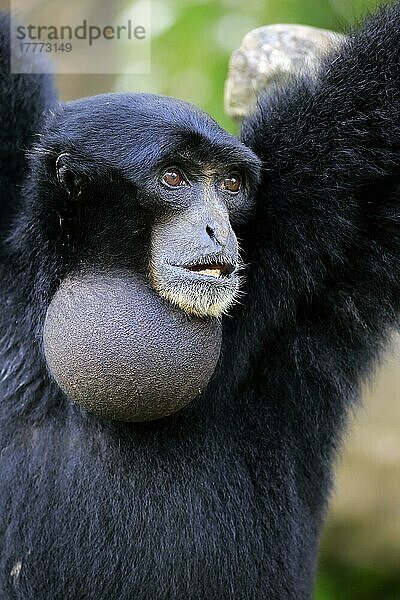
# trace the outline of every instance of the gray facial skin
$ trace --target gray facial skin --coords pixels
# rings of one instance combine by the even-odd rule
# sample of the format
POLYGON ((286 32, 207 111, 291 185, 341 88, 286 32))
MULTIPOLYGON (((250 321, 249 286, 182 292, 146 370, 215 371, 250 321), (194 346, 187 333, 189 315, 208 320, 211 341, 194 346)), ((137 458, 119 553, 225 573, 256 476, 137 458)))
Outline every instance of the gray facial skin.
POLYGON ((221 344, 221 323, 217 320, 192 317, 165 301, 151 289, 148 283, 136 276, 121 274, 92 274, 88 273, 68 277, 61 284, 48 308, 44 328, 44 349, 49 370, 60 387, 71 399, 90 411, 104 418, 128 421, 146 421, 162 418, 175 412, 193 400, 209 382, 219 357, 221 344))
POLYGON ((155 290, 165 299, 188 314, 203 317, 217 318, 224 314, 235 301, 239 289, 240 277, 238 273, 240 267, 237 240, 231 226, 226 208, 220 203, 206 197, 176 214, 168 213, 154 225, 152 233, 152 245, 150 275, 150 281, 155 290), (179 255, 175 249, 179 248, 179 255))

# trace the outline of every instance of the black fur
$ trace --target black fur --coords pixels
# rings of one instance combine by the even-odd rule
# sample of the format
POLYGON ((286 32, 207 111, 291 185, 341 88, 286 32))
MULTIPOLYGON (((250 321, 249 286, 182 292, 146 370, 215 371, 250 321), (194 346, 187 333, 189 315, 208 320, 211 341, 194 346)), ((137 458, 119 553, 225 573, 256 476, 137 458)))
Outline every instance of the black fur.
POLYGON ((0 134, 0 196, 2 208, 0 215, 0 227, 7 225, 11 207, 15 206, 18 201, 18 188, 22 181, 26 165, 26 150, 32 143, 34 135, 38 130, 44 112, 56 103, 56 95, 52 85, 52 77, 45 75, 40 76, 36 75, 14 76, 9 74, 9 22, 8 17, 0 14, 0 121, 1 125, 0 134))
MULTIPOLYGON (((44 148, 39 143, 21 197, 22 206, 12 210, 16 187, 24 178, 25 164, 21 148, 29 146, 46 103, 48 80, 8 76, 5 54, 5 21, 2 25, 0 132, 1 201, 4 206, 3 234, 16 220, 7 242, 2 245, 1 285, 0 534, 1 552, 0 597, 6 599, 261 599, 310 599, 319 537, 330 489, 332 464, 348 410, 357 397, 361 381, 370 372, 397 320, 400 300, 399 258, 400 114, 400 3, 383 9, 334 54, 327 58, 316 77, 299 79, 260 99, 258 111, 243 124, 242 140, 264 161, 254 215, 236 228, 248 268, 243 300, 224 321, 223 352, 215 376, 204 393, 186 409, 164 421, 140 425, 106 422, 85 413, 64 398, 46 374, 40 345, 42 317, 52 294, 73 260, 58 227, 56 200, 43 194, 54 182, 41 180, 44 148)), ((169 100, 159 119, 164 124, 173 118, 178 129, 204 132, 217 144, 233 144, 217 125, 189 107, 169 100)), ((155 125, 137 137, 139 151, 162 135, 155 125)), ((93 119, 90 101, 81 101, 82 118, 93 119)), ((115 160, 115 147, 102 146, 103 160, 115 160)), ((114 220, 113 209, 101 204, 104 221, 114 220)), ((118 132, 120 124, 114 120, 103 125, 118 132)), ((70 141, 69 129, 54 133, 70 141)), ((142 118, 151 118, 151 106, 142 118)))

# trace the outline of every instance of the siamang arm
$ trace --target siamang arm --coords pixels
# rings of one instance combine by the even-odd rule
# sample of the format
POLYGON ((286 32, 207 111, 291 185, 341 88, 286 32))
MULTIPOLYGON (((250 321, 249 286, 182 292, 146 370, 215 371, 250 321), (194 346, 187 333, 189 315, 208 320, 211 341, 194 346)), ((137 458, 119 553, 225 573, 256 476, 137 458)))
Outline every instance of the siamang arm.
MULTIPOLYGON (((26 171, 26 150, 30 148, 35 141, 35 134, 38 132, 43 115, 57 100, 57 96, 53 86, 53 78, 49 75, 25 74, 14 74, 10 72, 10 17, 6 14, 0 12, 0 184, 0 232, 8 227, 9 221, 13 216, 20 192, 20 186, 26 171)), ((32 65, 32 58, 27 54, 22 60, 28 64, 32 65)))
MULTIPOLYGON (((320 490, 328 486, 329 469, 348 409, 359 395, 360 384, 370 372, 393 327, 397 327, 400 304, 400 2, 390 8, 383 8, 331 56, 327 57, 316 76, 296 80, 286 87, 260 98, 258 110, 243 123, 242 139, 263 160, 263 173, 256 199, 254 218, 239 231, 244 261, 248 266, 243 297, 231 322, 226 325, 233 350, 227 354, 227 361, 246 407, 248 385, 262 385, 260 399, 275 439, 284 439, 294 473, 302 472, 300 496, 313 515, 320 508, 320 490)), ((252 415, 254 429, 260 427, 260 436, 266 433, 252 415)))
POLYGON ((300 379, 306 381, 309 374, 322 382, 347 381, 350 387, 361 378, 364 368, 370 365, 389 329, 396 324, 400 301, 400 2, 391 7, 385 7, 368 21, 331 55, 326 58, 316 74, 293 81, 285 88, 260 97, 257 111, 243 123, 242 140, 263 160, 263 174, 256 200, 254 219, 240 232, 245 262, 249 264, 246 294, 244 301, 242 334, 262 340, 255 352, 265 352, 265 343, 279 345, 285 337, 291 353, 287 367, 299 372, 300 379))

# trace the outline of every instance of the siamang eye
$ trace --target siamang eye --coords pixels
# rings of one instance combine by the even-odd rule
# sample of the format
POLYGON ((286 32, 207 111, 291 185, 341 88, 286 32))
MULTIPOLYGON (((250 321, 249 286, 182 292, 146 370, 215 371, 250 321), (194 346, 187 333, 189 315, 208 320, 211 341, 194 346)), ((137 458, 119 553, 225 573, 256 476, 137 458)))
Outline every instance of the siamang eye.
POLYGON ((184 176, 179 170, 174 168, 175 169, 170 169, 166 171, 163 175, 161 180, 164 185, 168 187, 178 187, 187 185, 187 181, 184 176))
POLYGON ((223 179, 220 185, 220 189, 228 191, 232 193, 236 193, 240 190, 241 186, 241 179, 239 174, 237 173, 232 173, 223 179))

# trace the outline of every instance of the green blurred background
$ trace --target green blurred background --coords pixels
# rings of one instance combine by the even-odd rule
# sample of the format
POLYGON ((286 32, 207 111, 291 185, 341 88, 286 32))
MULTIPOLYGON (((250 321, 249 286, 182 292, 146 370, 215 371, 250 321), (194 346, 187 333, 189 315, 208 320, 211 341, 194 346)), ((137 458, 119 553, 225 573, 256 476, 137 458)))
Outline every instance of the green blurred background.
POLYGON ((248 31, 261 25, 280 22, 296 22, 336 30, 345 29, 366 11, 377 5, 376 0, 249 0, 242 2, 238 0, 152 0, 152 27, 153 31, 152 52, 152 72, 150 76, 138 78, 121 78, 116 82, 119 89, 133 88, 176 96, 200 105, 227 128, 234 131, 235 127, 223 112, 223 91, 229 55, 248 31))
MULTIPOLYGON (((120 76, 61 76, 60 83, 63 98, 70 99, 82 94, 87 95, 112 89, 119 91, 145 91, 176 96, 199 105, 212 115, 225 127, 233 133, 238 128, 223 112, 223 91, 228 62, 231 51, 240 44, 241 39, 250 29, 266 24, 282 22, 300 23, 340 31, 345 30, 369 10, 378 4, 376 0, 247 0, 243 2, 237 0, 151 0, 152 28, 152 66, 150 75, 120 76)), ((116 21, 119 13, 130 6, 128 1, 115 2, 116 21)), ((107 0, 85 0, 88 5, 107 5, 107 0)), ((126 54, 124 61, 129 62, 130 57, 126 54)))
MULTIPOLYGON (((315 596, 316 600, 400 600, 400 397, 399 342, 397 341, 371 388, 365 391, 364 405, 349 429, 349 433, 338 469, 337 485, 323 541, 315 596)), ((152 66, 150 75, 62 75, 58 77, 61 98, 65 100, 108 91, 148 91, 180 97, 201 106, 234 134, 238 126, 224 114, 223 105, 224 84, 230 53, 239 45, 243 36, 253 28, 272 23, 299 23, 340 31, 347 29, 379 3, 374 0, 229 0, 152 0, 152 66)), ((112 11, 117 22, 119 15, 136 2, 126 0, 112 2, 112 11)), ((81 0, 87 12, 110 6, 108 0, 81 0)), ((121 71, 133 60, 128 51, 122 58, 121 71)), ((70 10, 74 2, 69 2, 64 10, 70 10)))

